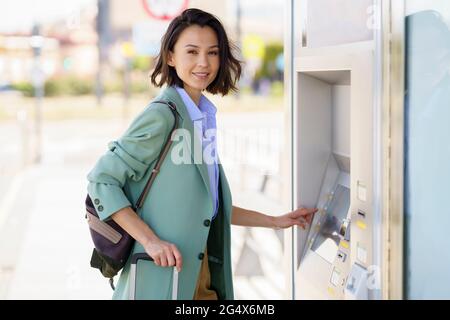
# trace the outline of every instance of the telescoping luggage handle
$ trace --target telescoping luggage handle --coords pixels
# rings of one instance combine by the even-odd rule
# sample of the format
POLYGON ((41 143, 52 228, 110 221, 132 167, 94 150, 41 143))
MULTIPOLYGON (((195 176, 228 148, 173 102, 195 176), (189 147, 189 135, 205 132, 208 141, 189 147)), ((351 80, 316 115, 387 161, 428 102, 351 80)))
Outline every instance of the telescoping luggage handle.
MULTIPOLYGON (((129 300, 135 300, 136 290, 136 274, 137 270, 136 268, 139 260, 154 261, 148 254, 144 253, 137 253, 132 256, 131 262, 130 273, 130 283, 129 300)), ((178 292, 178 272, 175 266, 173 268, 172 297, 172 300, 177 300, 178 292)))

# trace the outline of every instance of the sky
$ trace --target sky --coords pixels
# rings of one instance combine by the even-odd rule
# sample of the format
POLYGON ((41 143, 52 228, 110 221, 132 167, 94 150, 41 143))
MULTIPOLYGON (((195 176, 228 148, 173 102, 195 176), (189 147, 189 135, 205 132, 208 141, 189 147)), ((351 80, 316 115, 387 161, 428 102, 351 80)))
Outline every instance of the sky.
POLYGON ((0 0, 0 32, 5 32, 28 31, 30 30, 34 22, 49 21, 64 17, 68 17, 85 5, 96 3, 96 0, 0 0))

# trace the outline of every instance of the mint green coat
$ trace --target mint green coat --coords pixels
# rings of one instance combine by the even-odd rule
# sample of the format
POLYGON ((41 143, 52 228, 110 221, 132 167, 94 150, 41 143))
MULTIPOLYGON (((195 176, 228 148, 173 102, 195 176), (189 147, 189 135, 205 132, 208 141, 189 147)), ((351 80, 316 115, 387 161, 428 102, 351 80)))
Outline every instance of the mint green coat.
MULTIPOLYGON (((211 285, 217 292, 220 299, 233 299, 233 290, 230 245, 230 229, 232 206, 232 199, 229 187, 222 165, 219 164, 219 211, 217 217, 210 224, 213 211, 213 204, 206 163, 196 164, 194 160, 194 129, 186 107, 175 89, 167 86, 155 100, 171 101, 176 104, 179 115, 179 127, 188 131, 191 137, 191 144, 184 139, 173 142, 170 150, 139 214, 157 235, 161 239, 175 244, 182 254, 183 266, 179 276, 178 299, 193 299, 201 264, 200 254, 207 248, 211 275, 211 285), (186 158, 190 162, 178 164, 170 158, 173 148, 186 151, 190 154, 186 158)), ((161 149, 174 123, 174 118, 167 105, 151 102, 134 120, 122 136, 118 140, 108 144, 109 150, 101 157, 88 175, 88 192, 95 205, 101 219, 108 219, 110 215, 123 208, 135 204, 147 181, 161 149)), ((136 299, 171 299, 173 268, 156 266, 152 262, 138 262, 136 292, 136 299)), ((121 274, 113 296, 114 299, 128 299, 130 261, 128 261, 121 274)), ((136 241, 132 253, 144 252, 143 246, 136 241)))

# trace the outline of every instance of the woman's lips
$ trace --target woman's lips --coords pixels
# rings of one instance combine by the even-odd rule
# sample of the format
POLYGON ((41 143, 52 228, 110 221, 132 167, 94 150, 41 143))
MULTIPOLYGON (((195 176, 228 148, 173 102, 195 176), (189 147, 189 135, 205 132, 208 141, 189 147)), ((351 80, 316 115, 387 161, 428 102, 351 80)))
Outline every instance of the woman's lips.
POLYGON ((210 73, 200 72, 196 72, 198 73, 193 73, 194 76, 202 80, 204 80, 208 78, 209 74, 210 73))

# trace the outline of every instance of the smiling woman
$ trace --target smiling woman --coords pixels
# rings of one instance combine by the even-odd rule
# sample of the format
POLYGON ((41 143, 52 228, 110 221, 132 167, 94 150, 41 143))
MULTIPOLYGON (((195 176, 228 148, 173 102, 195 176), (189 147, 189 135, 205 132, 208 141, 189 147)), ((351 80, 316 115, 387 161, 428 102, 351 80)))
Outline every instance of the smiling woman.
POLYGON ((240 61, 234 57, 231 44, 220 21, 212 15, 198 9, 188 9, 172 21, 162 39, 161 48, 151 80, 156 87, 167 86, 134 121, 125 133, 98 162, 88 176, 89 181, 88 192, 96 207, 100 220, 111 218, 136 240, 132 253, 147 253, 155 263, 143 262, 131 269, 129 260, 121 273, 114 298, 126 299, 131 291, 137 299, 169 299, 174 291, 178 299, 224 299, 229 300, 234 298, 231 264, 231 224, 279 229, 296 225, 304 227, 311 221, 314 209, 300 209, 275 217, 233 206, 230 188, 216 148, 216 106, 201 93, 224 94, 237 90, 236 83, 241 74, 240 61), (175 136, 181 131, 188 133, 189 138, 174 144, 164 161, 142 208, 136 212, 131 208, 131 204, 140 194, 151 174, 162 148, 169 137, 175 118, 169 109, 157 101, 174 104, 181 124, 175 136), (178 143, 187 146, 188 162, 178 161, 178 143), (171 270, 170 266, 175 266, 179 273, 178 278, 171 270), (199 159, 197 146, 201 146, 199 159), (214 131, 212 135, 202 133, 214 131))

